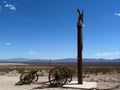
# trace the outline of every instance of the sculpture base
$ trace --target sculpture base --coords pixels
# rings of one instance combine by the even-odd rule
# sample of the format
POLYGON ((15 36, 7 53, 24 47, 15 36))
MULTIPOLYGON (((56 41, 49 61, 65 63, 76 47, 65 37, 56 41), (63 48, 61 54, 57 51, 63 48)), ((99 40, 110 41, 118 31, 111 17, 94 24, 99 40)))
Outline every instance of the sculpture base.
POLYGON ((97 82, 84 82, 83 80, 83 84, 78 84, 78 82, 77 81, 73 81, 67 84, 63 85, 63 88, 70 88, 83 89, 90 89, 97 88, 97 82))

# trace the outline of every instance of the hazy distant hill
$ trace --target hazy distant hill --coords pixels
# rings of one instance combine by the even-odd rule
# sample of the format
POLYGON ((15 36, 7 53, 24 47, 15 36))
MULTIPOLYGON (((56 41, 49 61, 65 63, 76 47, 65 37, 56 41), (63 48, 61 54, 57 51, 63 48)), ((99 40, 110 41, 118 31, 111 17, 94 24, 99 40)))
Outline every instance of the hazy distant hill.
MULTIPOLYGON (((21 58, 12 58, 10 59, 0 59, 0 62, 5 62, 3 63, 7 62, 5 63, 10 62, 11 62, 15 63, 13 62, 18 63, 51 63, 49 62, 54 63, 76 63, 77 61, 77 59, 76 58, 72 58, 60 59, 53 60, 43 59, 35 59, 21 58)), ((113 60, 107 59, 100 59, 88 58, 84 58, 83 61, 83 63, 120 63, 120 59, 111 59, 113 60)))

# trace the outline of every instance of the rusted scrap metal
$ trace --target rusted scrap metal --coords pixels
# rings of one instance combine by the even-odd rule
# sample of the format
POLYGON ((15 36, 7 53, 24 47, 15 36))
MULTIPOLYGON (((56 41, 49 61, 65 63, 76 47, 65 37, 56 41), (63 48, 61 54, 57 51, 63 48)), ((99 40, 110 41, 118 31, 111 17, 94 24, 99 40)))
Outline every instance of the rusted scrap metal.
POLYGON ((83 17, 84 15, 82 10, 82 14, 78 8, 77 11, 78 13, 79 17, 78 15, 77 28, 77 61, 78 75, 78 84, 83 84, 82 71, 82 54, 83 46, 82 43, 83 45, 82 39, 82 35, 83 21, 83 17))
MULTIPOLYGON (((48 75, 49 80, 45 83, 50 83, 50 85, 48 86, 53 87, 60 87, 67 83, 72 81, 72 78, 73 76, 71 72, 68 68, 62 67, 57 67, 53 68, 49 73, 49 77, 48 75)), ((25 72, 20 75, 20 81, 15 85, 19 85, 28 84, 34 83, 38 81, 38 76, 40 75, 37 74, 38 70, 33 70, 29 72, 25 72)))
POLYGON ((50 86, 55 87, 60 87, 67 83, 67 82, 71 82, 72 80, 72 74, 69 69, 62 67, 56 67, 52 69, 49 74, 49 78, 50 86))
POLYGON ((37 82, 39 77, 37 73, 39 71, 37 70, 33 70, 29 72, 25 72, 20 75, 20 81, 17 83, 15 84, 18 85, 29 84, 37 82))

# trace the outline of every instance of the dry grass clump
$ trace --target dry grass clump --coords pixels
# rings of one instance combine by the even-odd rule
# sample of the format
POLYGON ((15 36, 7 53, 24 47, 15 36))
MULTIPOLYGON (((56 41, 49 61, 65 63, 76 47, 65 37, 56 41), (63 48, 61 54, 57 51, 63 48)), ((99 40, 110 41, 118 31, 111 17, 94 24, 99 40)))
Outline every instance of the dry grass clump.
POLYGON ((112 64, 110 65, 84 65, 83 70, 84 73, 86 74, 91 73, 92 74, 96 74, 101 73, 101 74, 114 73, 112 72, 120 74, 120 65, 116 65, 112 64))

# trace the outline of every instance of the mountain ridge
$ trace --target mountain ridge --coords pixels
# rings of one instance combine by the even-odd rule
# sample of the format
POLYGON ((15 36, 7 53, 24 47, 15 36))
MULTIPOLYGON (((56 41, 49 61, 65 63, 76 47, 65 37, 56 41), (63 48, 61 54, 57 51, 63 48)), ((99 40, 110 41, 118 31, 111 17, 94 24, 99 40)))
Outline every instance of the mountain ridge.
MULTIPOLYGON (((77 61, 77 59, 75 58, 71 58, 57 59, 36 59, 22 58, 12 58, 8 59, 0 59, 0 63, 4 62, 2 63, 7 62, 5 63, 10 62, 17 62, 15 63, 19 62, 17 63, 22 62, 24 63, 25 62, 28 63, 26 62, 34 63, 38 63, 36 62, 41 63, 49 63, 47 62, 56 63, 76 63, 77 61)), ((90 58, 83 58, 83 63, 120 63, 120 58, 116 59, 106 59, 98 58, 100 59, 90 58)))

